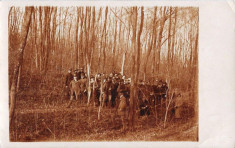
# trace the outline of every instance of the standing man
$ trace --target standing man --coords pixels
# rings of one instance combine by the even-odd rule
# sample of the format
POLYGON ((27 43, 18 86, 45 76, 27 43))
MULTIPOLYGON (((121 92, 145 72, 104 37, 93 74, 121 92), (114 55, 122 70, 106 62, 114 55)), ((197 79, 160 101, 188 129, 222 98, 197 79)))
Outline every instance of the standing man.
POLYGON ((83 74, 84 78, 85 76, 85 71, 84 73, 83 68, 80 68, 78 74, 78 80, 80 80, 83 74))
POLYGON ((109 76, 107 81, 105 82, 104 87, 104 100, 103 100, 105 104, 106 107, 111 107, 111 102, 112 92, 111 94, 112 86, 112 78, 113 77, 109 76))
POLYGON ((127 120, 126 122, 127 118, 127 114, 126 116, 128 105, 128 101, 126 97, 125 96, 123 91, 121 91, 120 94, 119 102, 117 107, 116 110, 116 111, 121 118, 122 124, 122 131, 125 131, 127 126, 127 120))
POLYGON ((80 88, 80 99, 81 103, 85 101, 86 100, 84 100, 87 94, 87 79, 85 77, 85 73, 81 73, 81 79, 79 80, 80 88))
POLYGON ((95 92, 96 96, 97 104, 99 107, 100 103, 100 99, 99 101, 100 95, 101 91, 100 93, 101 81, 101 74, 97 74, 96 82, 95 86, 95 90, 96 94, 95 92))
POLYGON ((173 111, 174 110, 173 114, 174 112, 174 120, 176 121, 180 119, 181 117, 181 112, 183 103, 182 96, 179 90, 177 89, 176 88, 173 94, 173 100, 174 98, 173 103, 174 107, 173 111))
POLYGON ((70 100, 67 106, 67 108, 69 108, 73 100, 74 94, 75 96, 75 100, 78 100, 79 99, 79 95, 81 90, 79 80, 78 82, 77 77, 78 76, 74 75, 74 78, 70 83, 71 92, 69 93, 71 93, 70 100))
POLYGON ((66 79, 65 83, 66 89, 66 95, 69 99, 70 95, 70 83, 73 79, 73 76, 71 72, 71 67, 68 71, 68 73, 66 75, 66 79))
POLYGON ((162 91, 162 98, 166 99, 168 90, 167 82, 163 82, 161 89, 162 91))
POLYGON ((80 80, 79 75, 78 69, 75 69, 74 72, 74 76, 76 76, 79 81, 79 78, 80 80))

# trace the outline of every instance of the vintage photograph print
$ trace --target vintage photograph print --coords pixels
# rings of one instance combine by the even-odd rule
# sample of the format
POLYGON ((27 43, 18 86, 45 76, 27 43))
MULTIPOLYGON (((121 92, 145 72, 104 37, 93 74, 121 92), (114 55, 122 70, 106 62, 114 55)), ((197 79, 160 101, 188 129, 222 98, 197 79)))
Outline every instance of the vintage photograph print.
POLYGON ((8 22, 9 80, 9 137, 11 142, 70 141, 198 141, 198 47, 199 25, 199 7, 143 6, 130 6, 116 7, 106 6, 102 7, 94 6, 57 7, 49 6, 19 7, 14 6, 9 7, 8 22))

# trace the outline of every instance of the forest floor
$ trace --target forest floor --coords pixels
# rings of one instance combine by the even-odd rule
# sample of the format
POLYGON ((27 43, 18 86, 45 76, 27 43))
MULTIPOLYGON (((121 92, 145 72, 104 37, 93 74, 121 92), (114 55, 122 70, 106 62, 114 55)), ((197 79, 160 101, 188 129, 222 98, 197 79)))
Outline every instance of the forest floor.
POLYGON ((98 107, 92 103, 88 106, 84 103, 80 103, 74 100, 70 108, 65 108, 70 99, 63 97, 64 93, 61 88, 56 87, 50 88, 45 86, 54 86, 48 84, 39 88, 31 88, 27 91, 29 88, 25 88, 17 94, 15 117, 13 124, 10 128, 10 141, 28 141, 32 142, 41 141, 197 141, 198 129, 198 125, 192 116, 178 120, 174 120, 173 118, 168 118, 167 123, 165 128, 163 128, 163 119, 156 123, 156 119, 154 115, 146 116, 136 116, 135 124, 135 128, 132 132, 131 130, 122 131, 122 124, 120 116, 114 116, 115 109, 106 107, 101 109, 101 117, 98 121, 98 107))
POLYGON ((14 127, 11 127, 10 137, 12 141, 59 141, 197 141, 197 132, 198 128, 196 122, 192 119, 187 119, 175 121, 171 120, 167 122, 166 128, 163 128, 163 121, 159 121, 156 125, 155 117, 152 115, 148 116, 137 116, 136 123, 134 131, 127 130, 122 132, 122 125, 120 117, 118 116, 113 117, 114 109, 108 108, 102 108, 101 113, 101 118, 102 119, 98 120, 98 108, 92 105, 87 107, 85 104, 81 105, 74 101, 70 108, 65 107, 66 103, 59 106, 53 105, 42 108, 30 108, 24 109, 20 107, 16 109, 16 116, 14 124, 14 127))

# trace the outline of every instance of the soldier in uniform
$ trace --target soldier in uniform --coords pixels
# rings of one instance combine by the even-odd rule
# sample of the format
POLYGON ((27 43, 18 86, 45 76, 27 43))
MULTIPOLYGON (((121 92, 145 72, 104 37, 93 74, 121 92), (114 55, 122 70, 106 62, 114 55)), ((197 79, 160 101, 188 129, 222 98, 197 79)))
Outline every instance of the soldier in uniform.
POLYGON ((162 93, 162 98, 166 99, 168 90, 168 87, 166 82, 163 82, 161 89, 162 93))
POLYGON ((71 93, 70 100, 67 106, 67 108, 69 108, 73 100, 74 95, 75 95, 75 99, 77 100, 79 96, 80 92, 80 85, 76 75, 74 73, 74 78, 70 83, 71 93))
POLYGON ((111 77, 108 77, 108 78, 104 85, 104 92, 103 90, 104 94, 104 99, 103 100, 106 106, 108 106, 111 101, 112 93, 111 95, 112 86, 112 82, 111 77))
POLYGON ((127 126, 127 122, 126 119, 127 121, 126 117, 127 119, 126 112, 127 114, 128 101, 126 97, 125 96, 123 91, 121 91, 120 94, 118 106, 117 105, 116 111, 121 118, 122 124, 122 131, 125 131, 127 126))
POLYGON ((97 103, 95 103, 99 106, 100 105, 100 101, 99 100, 100 94, 101 80, 101 75, 99 74, 97 74, 97 76, 95 84, 95 99, 97 103))
POLYGON ((83 68, 80 68, 79 72, 78 73, 78 78, 80 81, 82 74, 85 78, 85 71, 84 73, 83 68))
POLYGON ((149 116, 150 115, 150 111, 149 102, 145 99, 141 99, 139 109, 140 107, 140 116, 144 116, 145 115, 149 116))
POLYGON ((174 103, 173 101, 174 107, 174 116, 175 118, 173 119, 177 120, 181 118, 181 114, 182 106, 183 102, 182 104, 183 100, 182 102, 182 97, 181 93, 179 93, 178 89, 176 89, 173 95, 174 103))
POLYGON ((77 78, 77 80, 79 80, 78 69, 75 69, 74 72, 74 76, 78 77, 77 78))
POLYGON ((118 83, 116 79, 114 78, 113 77, 111 88, 111 107, 114 107, 115 106, 115 102, 116 98, 118 95, 117 89, 118 87, 118 83))
POLYGON ((161 80, 155 82, 157 82, 157 84, 153 86, 153 91, 155 95, 155 107, 157 107, 157 108, 156 109, 159 115, 159 118, 161 118, 163 113, 163 108, 162 103, 163 105, 162 96, 162 85, 163 81, 161 80), (158 107, 156 106, 160 106, 158 107))
POLYGON ((71 72, 71 69, 69 69, 67 74, 66 75, 66 79, 65 83, 66 89, 66 95, 69 99, 70 93, 70 89, 69 85, 70 87, 70 83, 73 79, 73 76, 71 72))
POLYGON ((117 90, 119 97, 121 95, 121 91, 124 92, 126 91, 126 87, 124 83, 124 81, 125 80, 121 79, 118 86, 117 90))
POLYGON ((80 98, 81 102, 83 102, 85 97, 87 93, 87 89, 86 91, 87 85, 87 79, 85 77, 85 73, 81 73, 81 79, 79 80, 80 86, 80 98))

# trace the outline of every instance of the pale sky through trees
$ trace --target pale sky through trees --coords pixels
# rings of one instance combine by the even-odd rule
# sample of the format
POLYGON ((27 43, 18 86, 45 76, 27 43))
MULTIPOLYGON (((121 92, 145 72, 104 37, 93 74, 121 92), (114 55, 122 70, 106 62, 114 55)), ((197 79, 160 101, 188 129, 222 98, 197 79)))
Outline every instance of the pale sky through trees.
MULTIPOLYGON (((128 7, 109 7, 108 11, 107 20, 107 30, 106 35, 108 36, 106 41, 107 47, 106 49, 108 54, 113 54, 113 47, 115 31, 115 22, 117 28, 116 41, 117 45, 116 47, 117 63, 121 62, 122 59, 121 56, 125 50, 127 54, 131 52, 131 48, 128 48, 131 46, 132 26, 129 21, 131 13, 128 7), (130 30, 128 29, 130 26, 130 30)), ((191 50, 194 45, 193 41, 190 41, 190 38, 195 40, 198 26, 198 8, 184 7, 186 8, 178 8, 177 15, 177 22, 176 27, 175 34, 170 36, 175 36, 174 43, 175 45, 173 51, 176 56, 183 62, 187 65, 185 61, 190 59, 191 50)), ((56 23, 55 32, 55 37, 58 38, 58 37, 63 38, 65 43, 64 46, 70 46, 61 51, 66 53, 74 50, 75 46, 76 24, 78 13, 77 7, 59 7, 55 10, 51 7, 50 14, 51 12, 50 31, 52 28, 54 23, 56 23)), ((154 7, 144 7, 144 20, 143 31, 141 37, 141 51, 142 55, 141 58, 144 58, 144 56, 148 50, 149 43, 151 39, 153 22, 152 21, 154 13, 154 7)), ((105 7, 95 7, 96 21, 95 27, 96 41, 99 42, 98 40, 102 37, 103 25, 105 18, 105 7)), ((167 18, 164 27, 162 35, 161 46, 161 55, 160 57, 162 61, 167 57, 168 49, 168 33, 169 19, 167 18)), ((24 11, 24 9, 20 7, 14 7, 10 10, 15 13, 10 13, 10 18, 9 25, 13 20, 18 21, 19 33, 24 11), (18 19, 14 19, 15 16, 18 19)), ((162 19, 162 13, 163 7, 157 7, 156 18, 156 34, 158 34, 160 27, 159 23, 162 19)), ((37 28, 36 32, 38 36, 40 35, 40 26, 39 7, 35 7, 35 19, 37 28)), ((171 18, 172 16, 172 30, 174 26, 175 8, 173 8, 171 18)), ((95 46, 94 54, 101 49, 101 42, 95 46)), ((138 9, 137 31, 139 29, 140 17, 140 9, 138 9)), ((77 33, 79 38, 81 30, 81 21, 79 21, 77 33)), ((166 17, 170 17, 169 16, 169 7, 167 7, 166 12, 166 17)), ((52 50, 53 54, 57 54, 54 50, 59 50, 58 48, 56 49, 47 49, 52 50)), ((40 19, 44 20, 46 15, 42 14, 40 19)), ((39 38, 35 39, 39 44, 39 38)), ((85 13, 85 6, 82 12, 85 13)), ((127 60, 127 65, 129 65, 128 58, 127 60)), ((36 36, 32 34, 31 37, 36 36)), ((150 57, 153 53, 152 50, 150 57)), ((70 64, 68 65, 73 66, 70 64)))

